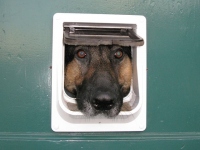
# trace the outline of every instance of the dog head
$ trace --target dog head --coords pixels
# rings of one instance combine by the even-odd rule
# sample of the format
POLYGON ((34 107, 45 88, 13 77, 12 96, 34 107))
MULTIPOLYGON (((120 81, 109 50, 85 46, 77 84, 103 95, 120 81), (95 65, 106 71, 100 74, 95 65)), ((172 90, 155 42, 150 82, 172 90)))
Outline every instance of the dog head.
POLYGON ((123 98, 128 94, 130 90, 132 74, 131 51, 131 47, 109 46, 66 46, 65 53, 65 80, 64 82, 65 90, 71 93, 75 96, 77 103, 78 109, 88 116, 94 116, 98 114, 102 114, 108 117, 115 117, 120 112, 123 102, 123 98))

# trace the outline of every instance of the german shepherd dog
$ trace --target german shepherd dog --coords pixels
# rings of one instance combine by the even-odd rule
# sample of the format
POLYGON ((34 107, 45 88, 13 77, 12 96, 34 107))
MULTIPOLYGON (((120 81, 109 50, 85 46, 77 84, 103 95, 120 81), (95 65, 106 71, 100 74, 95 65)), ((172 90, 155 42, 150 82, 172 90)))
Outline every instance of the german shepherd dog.
POLYGON ((104 45, 96 46, 73 46, 65 45, 65 72, 64 87, 67 92, 73 94, 76 99, 78 109, 82 112, 87 116, 95 116, 101 114, 109 118, 114 117, 118 115, 121 109, 123 102, 123 98, 129 93, 130 89, 132 76, 131 47, 109 46, 102 46, 104 45))

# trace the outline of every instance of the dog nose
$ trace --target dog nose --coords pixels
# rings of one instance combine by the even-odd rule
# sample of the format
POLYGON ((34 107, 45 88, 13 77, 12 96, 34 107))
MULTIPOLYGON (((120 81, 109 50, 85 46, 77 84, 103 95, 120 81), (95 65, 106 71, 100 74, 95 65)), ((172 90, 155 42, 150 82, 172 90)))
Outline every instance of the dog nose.
POLYGON ((110 110, 114 105, 114 101, 111 95, 102 93, 103 94, 100 94, 93 98, 92 103, 93 107, 97 110, 110 110))

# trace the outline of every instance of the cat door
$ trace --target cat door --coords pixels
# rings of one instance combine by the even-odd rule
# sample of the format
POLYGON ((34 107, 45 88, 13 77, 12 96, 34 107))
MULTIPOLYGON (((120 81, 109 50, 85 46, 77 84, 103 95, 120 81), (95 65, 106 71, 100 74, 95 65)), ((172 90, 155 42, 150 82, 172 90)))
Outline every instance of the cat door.
POLYGON ((146 42, 147 44, 146 35, 146 19, 142 16, 116 15, 107 15, 85 14, 55 14, 53 21, 53 46, 52 79, 52 109, 51 122, 52 130, 56 132, 94 132, 117 131, 143 131, 146 127, 146 42), (107 118, 102 116, 88 117, 78 110, 75 98, 66 93, 64 89, 64 63, 65 45, 88 45, 92 46, 105 45, 110 45, 131 46, 133 70, 133 75, 131 89, 128 95, 123 100, 123 105, 119 115, 114 118, 107 118))

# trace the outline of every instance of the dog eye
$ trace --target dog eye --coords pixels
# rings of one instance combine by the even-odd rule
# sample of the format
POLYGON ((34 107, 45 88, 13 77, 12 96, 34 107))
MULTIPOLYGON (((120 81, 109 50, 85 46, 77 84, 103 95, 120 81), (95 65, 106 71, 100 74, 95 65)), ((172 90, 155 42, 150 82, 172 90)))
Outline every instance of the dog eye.
POLYGON ((115 58, 119 59, 123 56, 123 52, 120 50, 118 50, 116 51, 114 57, 115 55, 115 58))
POLYGON ((85 58, 86 56, 86 54, 84 50, 80 50, 77 52, 77 56, 80 58, 85 58))

